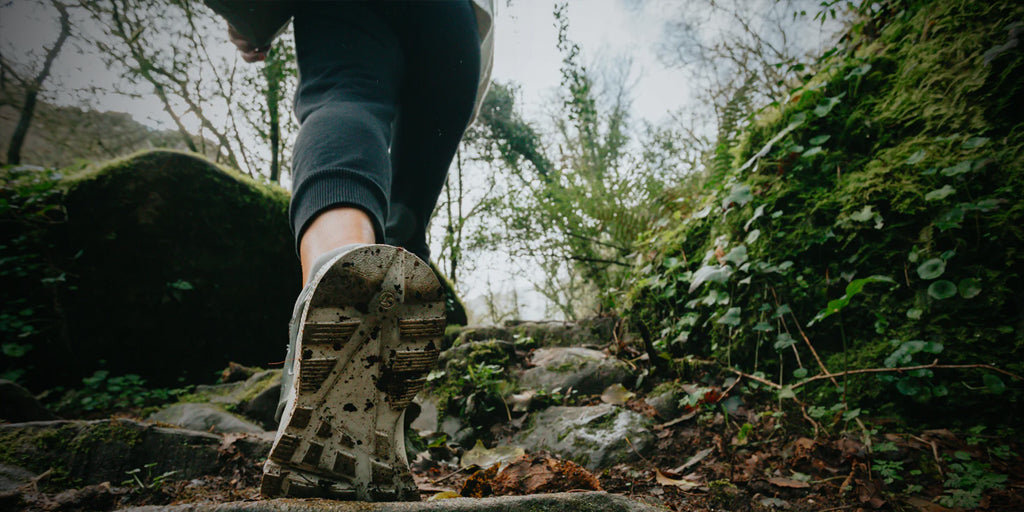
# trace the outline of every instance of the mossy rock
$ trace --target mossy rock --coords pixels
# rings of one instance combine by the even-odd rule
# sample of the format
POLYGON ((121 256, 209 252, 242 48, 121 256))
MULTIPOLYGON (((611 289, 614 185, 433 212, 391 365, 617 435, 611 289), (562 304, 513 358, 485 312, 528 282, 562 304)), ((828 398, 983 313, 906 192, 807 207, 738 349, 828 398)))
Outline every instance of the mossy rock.
POLYGON ((448 326, 465 326, 468 322, 468 316, 465 306, 459 297, 451 281, 444 276, 433 261, 429 262, 430 267, 438 278, 442 287, 443 291, 446 309, 446 318, 448 326))
POLYGON ((574 322, 554 321, 511 321, 502 326, 470 326, 450 334, 451 343, 456 345, 467 342, 497 339, 521 344, 526 343, 534 343, 538 346, 556 347, 583 346, 594 346, 603 347, 615 340, 615 328, 619 322, 618 318, 609 316, 586 318, 574 322))
MULTIPOLYGON (((0 462, 18 466, 37 473, 53 470, 45 485, 57 488, 66 488, 105 482, 119 483, 129 478, 127 471, 146 468, 139 477, 147 479, 169 472, 168 480, 187 480, 219 472, 232 463, 221 458, 220 450, 223 440, 219 435, 173 428, 166 428, 125 419, 91 421, 61 421, 0 425, 0 462)), ((254 460, 265 456, 269 449, 270 442, 254 437, 244 437, 234 444, 244 456, 254 460)))
MULTIPOLYGON (((151 385, 172 385, 184 378, 191 382, 208 381, 230 361, 261 366, 283 359, 292 304, 299 290, 300 274, 287 216, 288 194, 276 186, 259 183, 193 155, 169 151, 145 152, 63 178, 56 185, 56 206, 66 214, 44 228, 25 221, 22 236, 32 236, 43 262, 24 294, 41 299, 35 315, 45 319, 45 326, 31 339, 32 348, 17 364, 30 370, 23 376, 30 386, 40 388, 60 384, 74 384, 100 367, 115 375, 133 373, 142 375, 151 385), (48 286, 39 286, 40 278, 48 279, 48 286)), ((7 305, 12 297, 1 297, 7 305)))
POLYGON ((654 446, 655 437, 649 428, 653 422, 637 413, 620 407, 605 404, 575 407, 557 406, 533 414, 527 427, 515 436, 512 442, 530 452, 546 450, 560 457, 572 460, 592 471, 608 468, 618 463, 630 461, 654 446))

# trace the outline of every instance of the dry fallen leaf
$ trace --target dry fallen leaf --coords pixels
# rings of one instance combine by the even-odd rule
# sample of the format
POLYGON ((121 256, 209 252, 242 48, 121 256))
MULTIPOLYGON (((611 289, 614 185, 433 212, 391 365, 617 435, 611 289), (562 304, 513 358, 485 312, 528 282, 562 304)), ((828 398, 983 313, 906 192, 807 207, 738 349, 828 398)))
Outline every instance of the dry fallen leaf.
POLYGON ((516 446, 500 445, 492 449, 487 449, 481 441, 477 440, 475 446, 464 454, 460 462, 460 467, 467 468, 474 466, 482 468, 488 468, 496 464, 503 464, 525 454, 524 449, 516 446))
POLYGON ((491 482, 497 474, 499 469, 498 464, 494 464, 488 468, 477 471, 467 479, 460 493, 461 497, 480 498, 489 496, 493 494, 491 482))
POLYGON ((905 499, 905 503, 922 512, 953 512, 955 509, 948 508, 922 498, 916 497, 910 497, 905 499))
POLYGON ((492 487, 494 495, 522 495, 580 490, 600 491, 601 487, 597 478, 584 468, 571 461, 553 458, 542 452, 536 454, 519 457, 492 479, 492 487))
POLYGON ((533 399, 538 392, 535 390, 527 390, 521 393, 511 395, 508 402, 512 404, 512 411, 517 412, 528 412, 533 399))
POLYGON ((777 486, 791 488, 809 488, 810 484, 802 481, 788 478, 780 477, 773 477, 768 479, 769 483, 777 486))
POLYGON ((698 487, 700 484, 686 479, 674 479, 669 477, 659 469, 656 469, 656 481, 659 485, 668 486, 674 486, 686 490, 692 489, 698 487))
POLYGON ((620 383, 616 383, 606 388, 601 396, 602 402, 613 405, 623 405, 636 394, 628 390, 620 383))
POLYGON ((698 463, 714 451, 714 446, 700 451, 691 457, 682 465, 672 470, 671 473, 680 474, 690 467, 698 463))
POLYGON ((429 497, 426 501, 435 501, 447 499, 458 498, 462 497, 460 494, 453 491, 442 491, 444 492, 439 492, 429 497))

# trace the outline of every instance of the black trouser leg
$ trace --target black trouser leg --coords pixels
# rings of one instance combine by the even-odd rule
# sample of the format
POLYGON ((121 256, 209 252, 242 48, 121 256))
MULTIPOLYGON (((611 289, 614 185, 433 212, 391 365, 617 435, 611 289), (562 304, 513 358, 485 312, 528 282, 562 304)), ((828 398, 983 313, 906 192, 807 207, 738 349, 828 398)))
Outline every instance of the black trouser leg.
POLYGON ((480 54, 474 14, 468 0, 448 2, 313 2, 298 4, 295 16, 296 49, 301 79, 294 106, 301 128, 293 149, 293 193, 291 217, 297 245, 306 226, 320 211, 339 206, 363 208, 372 218, 380 241, 402 246, 425 259, 430 255, 426 242, 427 225, 464 130, 471 116, 478 80, 480 54))

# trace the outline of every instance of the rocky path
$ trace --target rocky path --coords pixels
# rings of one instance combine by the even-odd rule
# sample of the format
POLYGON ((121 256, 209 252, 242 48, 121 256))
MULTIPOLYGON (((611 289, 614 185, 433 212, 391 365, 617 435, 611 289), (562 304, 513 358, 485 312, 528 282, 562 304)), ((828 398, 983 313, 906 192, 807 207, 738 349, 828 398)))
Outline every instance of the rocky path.
POLYGON ((439 501, 410 503, 379 503, 373 504, 337 502, 321 500, 302 500, 286 499, 218 504, 192 504, 168 506, 149 506, 125 509, 125 512, 424 512, 441 511, 464 512, 507 511, 590 512, 657 512, 657 508, 645 505, 621 496, 600 492, 584 492, 580 493, 561 493, 540 495, 479 498, 453 498, 439 501))
POLYGON ((230 367, 219 384, 198 386, 180 401, 144 413, 92 420, 59 420, 13 384, 9 394, 21 400, 7 416, 16 419, 0 426, 0 508, 35 510, 162 510, 173 511, 268 510, 657 510, 653 505, 602 491, 592 472, 635 457, 651 446, 650 420, 617 404, 553 405, 555 398, 569 404, 569 397, 598 395, 610 385, 623 382, 634 374, 629 365, 600 350, 612 337, 612 320, 597 320, 588 324, 530 323, 504 328, 468 329, 450 336, 432 386, 410 410, 410 456, 426 502, 402 504, 357 504, 310 500, 254 500, 262 462, 273 438, 273 412, 279 391, 280 371, 230 367), (514 478, 531 482, 499 488, 499 481, 514 478), (494 401, 513 401, 499 409, 486 405, 494 401))
POLYGON ((871 435, 820 421, 816 435, 799 411, 780 409, 773 395, 757 391, 711 363, 678 362, 674 377, 659 376, 611 318, 582 323, 525 323, 496 328, 468 328, 451 333, 429 385, 408 410, 407 449, 424 502, 392 504, 341 503, 315 500, 257 500, 261 467, 273 437, 273 411, 279 388, 280 371, 231 366, 216 385, 197 386, 177 401, 152 409, 130 409, 93 419, 59 420, 14 385, 0 385, 5 424, 0 424, 0 510, 53 511, 359 511, 712 510, 758 512, 776 510, 919 510, 927 512, 1023 509, 1020 447, 1015 439, 995 436, 984 438, 945 430, 871 435), (956 494, 939 483, 927 485, 902 480, 913 462, 949 475, 960 466, 945 462, 979 453, 980 448, 1009 453, 1006 466, 987 466, 980 484, 956 494))

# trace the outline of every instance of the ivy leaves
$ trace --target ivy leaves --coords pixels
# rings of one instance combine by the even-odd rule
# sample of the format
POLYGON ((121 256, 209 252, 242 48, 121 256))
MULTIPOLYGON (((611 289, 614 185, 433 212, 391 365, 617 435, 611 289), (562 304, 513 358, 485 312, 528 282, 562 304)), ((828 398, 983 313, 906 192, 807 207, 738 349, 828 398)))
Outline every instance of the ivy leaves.
MULTIPOLYGON (((965 278, 956 284, 948 280, 937 280, 929 284, 927 292, 930 297, 936 300, 943 300, 951 298, 958 294, 965 299, 969 299, 979 296, 982 290, 981 280, 975 278, 965 278)), ((917 275, 924 280, 934 280, 945 274, 947 266, 945 258, 931 258, 920 264, 917 268, 917 275)), ((948 258, 953 256, 949 253, 948 258)))
POLYGON ((808 327, 840 311, 848 305, 853 297, 861 293, 866 285, 870 283, 888 283, 895 284, 894 279, 881 275, 874 275, 869 277, 853 280, 847 286, 844 294, 842 297, 829 301, 825 309, 819 312, 808 324, 808 327))

